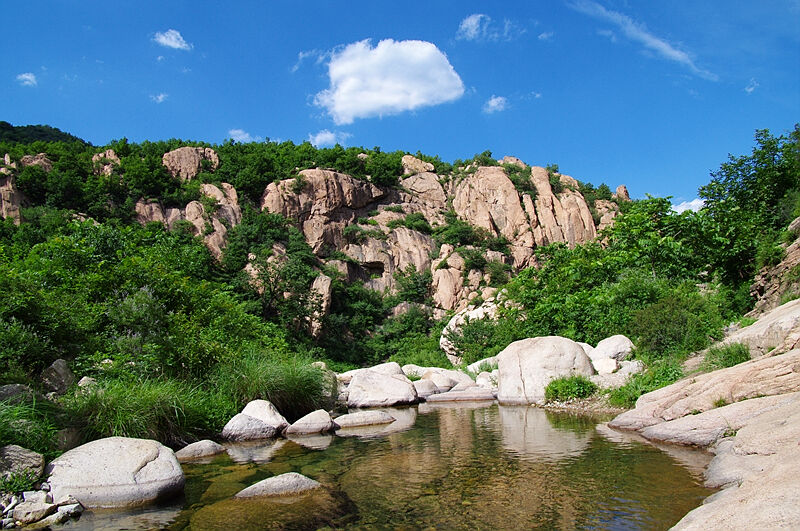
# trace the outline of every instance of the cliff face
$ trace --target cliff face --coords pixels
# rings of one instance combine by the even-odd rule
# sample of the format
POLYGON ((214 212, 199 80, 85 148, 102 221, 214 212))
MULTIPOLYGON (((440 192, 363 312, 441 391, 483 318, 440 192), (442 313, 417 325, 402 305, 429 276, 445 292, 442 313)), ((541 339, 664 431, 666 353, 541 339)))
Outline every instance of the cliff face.
MULTIPOLYGON (((464 248, 437 244, 431 236, 403 224, 409 214, 420 215, 433 227, 445 224, 445 212, 452 209, 458 218, 483 231, 484 236, 506 239, 508 253, 466 246, 466 253, 480 253, 484 262, 498 262, 513 272, 535 264, 534 247, 559 242, 572 246, 593 240, 600 229, 611 223, 618 210, 616 202, 599 200, 594 206, 600 219, 599 227, 595 225, 591 208, 578 190, 578 181, 566 175, 558 175, 562 190, 555 194, 546 168, 531 167, 531 192, 519 192, 503 166, 474 167, 449 178, 435 174, 429 164, 406 155, 403 160, 406 175, 398 190, 386 190, 344 174, 320 169, 301 171, 300 177, 269 184, 261 199, 261 209, 295 219, 315 253, 324 260, 338 251, 348 257, 348 264, 337 260, 332 263, 350 280, 363 279, 368 287, 382 291, 396 289, 396 275, 411 266, 420 273, 431 273, 434 304, 441 310, 461 310, 472 298, 490 293, 490 275, 463 258, 464 248)), ((520 166, 525 167, 518 159, 503 160, 520 166)))

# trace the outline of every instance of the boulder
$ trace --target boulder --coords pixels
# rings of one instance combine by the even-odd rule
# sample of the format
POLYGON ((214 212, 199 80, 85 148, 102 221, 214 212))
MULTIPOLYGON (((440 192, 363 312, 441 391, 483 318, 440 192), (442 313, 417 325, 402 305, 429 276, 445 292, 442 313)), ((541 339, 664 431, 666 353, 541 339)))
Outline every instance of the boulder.
POLYGON ((335 430, 337 426, 327 411, 321 409, 312 412, 299 419, 285 430, 285 434, 301 435, 310 434, 323 433, 335 430))
POLYGON ((162 163, 173 177, 177 177, 184 181, 193 179, 201 170, 203 161, 208 161, 212 172, 219 167, 220 160, 216 152, 212 148, 194 147, 187 146, 165 153, 162 158, 162 163))
POLYGON ((40 454, 13 444, 4 446, 0 448, 0 478, 8 477, 12 474, 19 474, 32 475, 36 478, 41 477, 44 471, 44 457, 40 454))
POLYGON ((222 430, 222 437, 227 440, 236 441, 270 438, 278 436, 289 425, 286 420, 268 400, 255 400, 248 403, 242 411, 231 419, 222 430))
POLYGON ((435 168, 433 164, 421 160, 411 155, 404 155, 401 159, 404 175, 412 175, 427 172, 433 172, 435 168))
POLYGON ((592 360, 593 367, 597 374, 604 375, 613 373, 617 370, 619 366, 618 361, 614 358, 600 358, 592 360))
POLYGON ((47 400, 44 396, 25 385, 21 384, 8 384, 0 386, 0 401, 16 404, 36 402, 44 402, 47 400))
POLYGON ((103 152, 93 155, 92 160, 95 175, 102 175, 109 176, 112 174, 115 167, 120 165, 121 161, 113 149, 108 149, 103 152))
POLYGON ((384 411, 373 410, 375 411, 360 411, 339 416, 335 419, 335 423, 341 428, 347 428, 363 426, 388 424, 396 421, 395 418, 384 411))
POLYGON ((370 369, 354 374, 348 388, 348 399, 347 403, 349 407, 375 407, 417 403, 418 397, 414 385, 405 375, 391 374, 386 374, 370 369))
POLYGON ((386 362, 388 363, 379 364, 369 368, 356 369, 342 373, 337 375, 337 379, 342 383, 349 384, 355 375, 363 373, 367 371, 371 371, 387 375, 405 376, 403 369, 395 362, 386 362))
POLYGON ((428 379, 421 379, 412 382, 415 389, 419 398, 426 398, 441 391, 432 380, 428 379))
POLYGON ((640 430, 653 425, 716 408, 720 400, 730 404, 743 400, 763 396, 769 396, 800 391, 800 350, 793 350, 782 355, 773 357, 766 357, 742 363, 735 366, 683 379, 670 385, 642 395, 637 401, 635 409, 624 412, 609 423, 611 427, 621 429, 640 430))
POLYGON ((56 359, 50 366, 43 370, 41 377, 44 387, 53 392, 60 394, 64 394, 71 385, 75 383, 76 378, 70 369, 66 361, 62 359, 56 359))
POLYGON ((172 451, 157 441, 119 437, 112 437, 93 441, 66 452, 46 466, 46 471, 52 495, 55 500, 71 495, 87 508, 106 508, 139 506, 180 493, 184 485, 184 477, 181 467, 172 451))
POLYGON ((631 201, 626 185, 619 185, 616 190, 613 196, 617 201, 627 202, 631 201))
POLYGON ((440 392, 444 392, 448 391, 458 383, 448 376, 439 372, 431 370, 427 370, 421 380, 428 380, 432 382, 440 392))
POLYGON ((285 496, 298 495, 322 487, 320 483, 297 473, 291 472, 268 478, 246 488, 236 494, 234 498, 248 498, 270 496, 285 496))
POLYGON ((427 402, 449 402, 472 401, 487 401, 494 400, 495 396, 492 390, 474 385, 460 390, 453 390, 443 393, 430 396, 427 398, 427 402))
POLYGON ((13 516, 14 520, 18 521, 23 525, 27 525, 38 521, 56 512, 58 508, 53 504, 40 501, 26 501, 17 505, 13 510, 13 516))
POLYGON ((588 354, 593 361, 606 358, 612 358, 618 361, 622 361, 630 355, 634 347, 633 342, 624 335, 615 335, 600 341, 594 349, 588 354))
POLYGON ((226 452, 225 447, 211 440, 201 440, 186 446, 175 453, 177 459, 181 462, 217 455, 226 452))
POLYGON ((800 346, 800 299, 795 299, 769 311, 760 316, 756 322, 729 335, 721 342, 725 344, 741 343, 748 346, 752 357, 759 357, 768 354, 772 356, 788 351, 800 346))
POLYGON ((20 160, 20 164, 23 168, 29 166, 33 165, 41 167, 45 172, 50 172, 53 168, 53 164, 47 157, 45 153, 39 153, 36 155, 27 155, 23 156, 20 160))
POLYGON ((478 374, 475 381, 476 385, 487 389, 496 390, 497 388, 497 378, 491 373, 485 371, 478 374))
POLYGON ((575 375, 590 376, 594 371, 590 360, 580 345, 571 340, 555 336, 524 339, 513 343, 497 355, 499 372, 498 391, 498 399, 501 404, 543 404, 545 397, 545 388, 550 381, 558 377, 575 375))

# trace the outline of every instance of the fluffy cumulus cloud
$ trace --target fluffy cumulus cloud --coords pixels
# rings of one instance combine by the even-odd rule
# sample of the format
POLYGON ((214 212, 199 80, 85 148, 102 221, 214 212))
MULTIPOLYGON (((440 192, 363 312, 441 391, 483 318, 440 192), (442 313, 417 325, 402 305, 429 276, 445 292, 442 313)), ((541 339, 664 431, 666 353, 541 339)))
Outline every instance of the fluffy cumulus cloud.
POLYGON ((493 95, 489 100, 487 100, 483 107, 483 113, 490 114, 503 111, 507 109, 508 105, 508 101, 506 97, 493 95))
POLYGON ((38 82, 35 74, 31 72, 27 72, 25 73, 21 73, 16 76, 16 80, 23 86, 37 86, 38 82))
POLYGON ((235 128, 237 129, 230 129, 228 132, 228 137, 237 142, 247 143, 252 142, 259 142, 262 138, 259 136, 253 136, 248 132, 242 129, 235 128))
POLYGON ((356 42, 332 53, 328 67, 330 87, 316 94, 313 103, 326 109, 337 125, 353 123, 354 119, 390 115, 456 100, 464 94, 464 85, 445 55, 432 43, 418 40, 398 41, 388 39, 380 41, 374 48, 369 40, 356 42))
POLYGON ((343 144, 351 135, 348 133, 336 131, 331 131, 327 129, 324 129, 315 134, 309 134, 308 141, 316 147, 333 146, 337 144, 343 144))
MULTIPOLYGON (((621 13, 609 10, 592 0, 580 0, 570 5, 577 11, 612 24, 627 38, 644 46, 648 51, 653 52, 665 59, 681 64, 700 77, 711 80, 716 81, 719 76, 697 66, 689 54, 650 32, 644 25, 621 13)), ((613 41, 617 40, 612 32, 602 33, 613 41)))
POLYGON ((158 93, 160 94, 150 95, 151 102, 152 101, 158 104, 162 103, 168 98, 168 94, 164 93, 158 93))
POLYGON ((153 40, 160 45, 165 47, 187 51, 192 49, 192 45, 186 42, 180 32, 174 29, 169 29, 164 32, 157 32, 154 37, 153 40))
POLYGON ((680 213, 687 211, 691 211, 696 212, 700 210, 704 205, 704 200, 697 198, 690 201, 685 201, 671 207, 675 212, 680 213))

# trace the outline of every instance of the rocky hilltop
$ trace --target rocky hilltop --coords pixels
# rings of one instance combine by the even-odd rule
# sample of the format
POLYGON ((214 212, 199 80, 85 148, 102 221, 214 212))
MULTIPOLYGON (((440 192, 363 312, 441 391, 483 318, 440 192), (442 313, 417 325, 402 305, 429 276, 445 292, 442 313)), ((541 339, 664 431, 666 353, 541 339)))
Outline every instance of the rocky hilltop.
MULTIPOLYGON (((261 196, 259 209, 295 220, 318 259, 340 271, 347 281, 363 281, 367 287, 380 291, 395 292, 398 274, 411 272, 431 276, 433 311, 440 315, 449 310, 463 310, 475 297, 488 298, 495 293, 486 263, 511 273, 536 264, 534 248, 555 242, 572 246, 593 240, 618 215, 620 202, 630 200, 625 186, 620 186, 611 199, 586 200, 576 179, 539 166, 529 166, 515 157, 505 157, 494 165, 471 164, 440 175, 432 164, 406 154, 402 160, 403 174, 398 187, 382 187, 334 170, 320 168, 301 170, 296 177, 270 183, 261 196), (432 237, 431 231, 456 219, 489 245, 478 245, 474 242, 443 243, 432 237)), ((160 222, 173 229, 179 221, 196 236, 201 236, 214 257, 220 260, 227 244, 227 231, 242 220, 237 191, 228 183, 218 185, 203 184, 200 190, 204 200, 187 203, 184 208, 165 208, 159 201, 141 199, 135 206, 136 219, 141 223, 160 222)), ((214 172, 221 164, 217 152, 207 147, 182 147, 163 154, 163 164, 169 176, 190 182, 202 171, 214 172)), ((44 153, 13 163, 7 156, 0 168, 0 214, 20 222, 20 208, 26 201, 15 185, 16 166, 38 165, 47 171, 53 166, 44 153)), ((121 161, 112 148, 92 157, 95 175, 110 175, 121 161)))

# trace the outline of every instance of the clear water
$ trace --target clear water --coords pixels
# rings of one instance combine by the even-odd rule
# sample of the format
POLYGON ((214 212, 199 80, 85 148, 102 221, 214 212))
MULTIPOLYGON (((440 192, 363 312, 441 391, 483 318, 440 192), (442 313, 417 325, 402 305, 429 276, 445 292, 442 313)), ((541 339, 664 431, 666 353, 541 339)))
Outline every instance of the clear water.
POLYGON ((672 448, 668 453, 610 430, 596 419, 549 412, 533 407, 507 407, 495 405, 424 405, 390 411, 399 421, 385 427, 351 431, 343 436, 322 436, 230 446, 229 453, 206 462, 184 465, 187 480, 184 498, 165 506, 123 512, 87 513, 67 528, 100 529, 337 529, 667 529, 714 491, 703 488, 699 471, 709 458, 705 453, 672 448), (231 497, 240 490, 264 478, 293 470, 321 482, 325 487, 305 496, 292 498, 235 500, 231 497))

